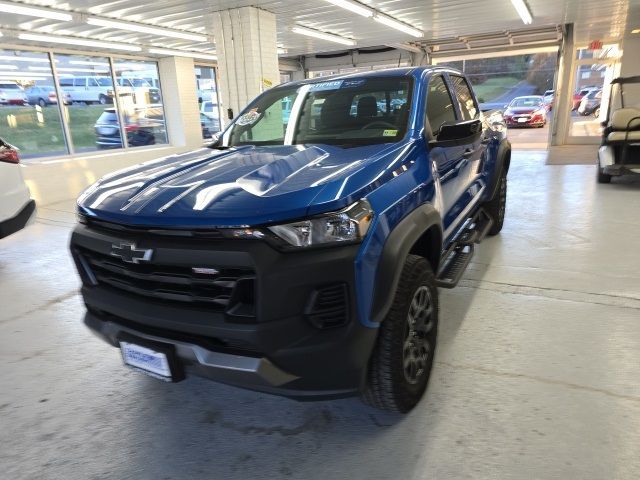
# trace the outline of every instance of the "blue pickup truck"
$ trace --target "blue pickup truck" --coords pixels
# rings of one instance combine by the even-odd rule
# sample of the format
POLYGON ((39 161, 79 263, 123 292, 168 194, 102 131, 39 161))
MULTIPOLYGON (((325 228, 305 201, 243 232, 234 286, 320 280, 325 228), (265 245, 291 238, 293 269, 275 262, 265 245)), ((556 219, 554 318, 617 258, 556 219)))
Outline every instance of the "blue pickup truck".
POLYGON ((511 151, 501 116, 484 116, 467 79, 457 70, 435 67, 414 67, 313 79, 278 86, 259 95, 209 147, 152 161, 108 175, 82 193, 78 201, 79 222, 72 235, 70 248, 82 280, 86 325, 106 341, 120 348, 125 364, 165 381, 178 381, 190 373, 241 387, 302 399, 332 398, 360 394, 367 402, 384 409, 407 412, 417 404, 426 388, 434 357, 438 319, 438 289, 455 287, 473 255, 475 244, 501 230, 505 213, 507 180, 511 151))

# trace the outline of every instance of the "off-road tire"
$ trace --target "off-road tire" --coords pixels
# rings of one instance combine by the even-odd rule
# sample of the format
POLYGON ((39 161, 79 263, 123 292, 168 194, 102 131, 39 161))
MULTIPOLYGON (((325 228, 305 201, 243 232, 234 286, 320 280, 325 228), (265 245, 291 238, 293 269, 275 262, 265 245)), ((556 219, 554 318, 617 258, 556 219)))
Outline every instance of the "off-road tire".
POLYGON ((403 413, 409 412, 420 400, 426 390, 432 367, 436 344, 438 320, 438 292, 435 282, 435 278, 430 265, 425 258, 410 254, 405 262, 391 308, 381 325, 376 345, 370 360, 366 387, 362 401, 380 409, 403 413), (405 376, 405 344, 409 327, 409 310, 415 295, 420 290, 425 293, 425 286, 430 298, 431 311, 429 323, 431 326, 425 336, 429 338, 430 346, 422 374, 412 384, 405 376))
POLYGON ((488 232, 488 235, 497 235, 502 229, 506 212, 507 190, 507 176, 506 171, 503 170, 500 175, 497 189, 493 198, 485 203, 483 207, 486 213, 490 216, 493 221, 492 225, 488 232))

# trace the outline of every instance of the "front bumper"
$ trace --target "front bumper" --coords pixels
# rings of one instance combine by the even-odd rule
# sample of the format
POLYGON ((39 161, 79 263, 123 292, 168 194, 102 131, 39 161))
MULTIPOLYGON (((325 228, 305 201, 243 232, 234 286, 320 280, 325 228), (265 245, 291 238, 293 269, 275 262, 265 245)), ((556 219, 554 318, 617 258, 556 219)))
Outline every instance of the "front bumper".
POLYGON ((8 236, 20 230, 25 227, 33 215, 34 214, 36 205, 34 200, 30 200, 15 216, 0 223, 0 239, 8 236))
MULTIPOLYGON (((357 394, 363 386, 369 358, 377 336, 377 330, 361 325, 355 312, 354 261, 359 245, 301 252, 281 253, 262 241, 242 240, 217 240, 207 241, 130 233, 116 233, 79 225, 72 235, 71 248, 83 280, 82 294, 88 310, 84 322, 97 334, 116 347, 122 335, 129 335, 150 341, 173 345, 180 363, 186 372, 236 386, 301 399, 335 398, 357 394), (146 292, 135 294, 87 277, 86 252, 110 252, 112 246, 131 241, 141 248, 153 248, 152 270, 166 264, 173 268, 250 268, 255 272, 255 305, 230 306, 223 310, 147 296, 146 292), (345 320, 324 329, 312 320, 310 305, 323 288, 343 284, 346 304, 345 320)), ((141 285, 133 284, 131 290, 141 285)))

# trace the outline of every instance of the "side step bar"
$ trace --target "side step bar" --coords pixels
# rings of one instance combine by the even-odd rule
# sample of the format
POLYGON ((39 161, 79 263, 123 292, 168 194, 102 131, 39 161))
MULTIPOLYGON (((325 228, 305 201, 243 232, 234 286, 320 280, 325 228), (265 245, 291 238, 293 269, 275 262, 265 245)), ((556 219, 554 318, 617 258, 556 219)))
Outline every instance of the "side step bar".
POLYGON ((442 257, 441 262, 441 266, 436 279, 436 286, 443 288, 454 288, 459 282, 470 262, 473 256, 475 248, 475 244, 480 243, 485 237, 493 224, 493 220, 489 216, 483 209, 480 209, 475 217, 468 219, 460 234, 456 238, 452 244, 442 257))

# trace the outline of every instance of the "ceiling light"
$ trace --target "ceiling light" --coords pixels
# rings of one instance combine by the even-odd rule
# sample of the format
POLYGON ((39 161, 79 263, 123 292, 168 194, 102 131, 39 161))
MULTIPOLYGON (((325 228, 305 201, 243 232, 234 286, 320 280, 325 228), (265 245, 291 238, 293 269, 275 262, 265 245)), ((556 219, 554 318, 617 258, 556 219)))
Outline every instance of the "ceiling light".
POLYGON ((350 11, 357 14, 368 18, 373 17, 375 11, 359 3, 348 0, 325 0, 332 4, 350 11))
POLYGON ((0 55, 0 60, 9 61, 19 61, 28 62, 45 63, 49 63, 49 59, 47 58, 37 58, 17 56, 7 55, 0 55))
POLYGON ((377 13, 373 18, 380 23, 418 38, 423 37, 424 33, 420 30, 404 23, 382 14, 377 13))
POLYGON ((202 59, 211 60, 217 60, 217 56, 212 54, 208 54, 197 52, 182 50, 174 50, 158 48, 150 48, 148 53, 170 56, 178 56, 185 57, 202 59))
POLYGON ((105 62, 89 61, 82 60, 78 60, 76 61, 70 61, 67 63, 74 65, 86 65, 105 66, 109 66, 109 63, 105 62))
POLYGON ((5 76, 3 77, 9 76, 17 78, 28 77, 50 77, 51 75, 50 73, 28 72, 29 73, 13 72, 1 72, 0 70, 0 76, 5 76))
POLYGON ((61 37, 48 35, 28 34, 21 34, 17 37, 22 40, 27 40, 43 42, 47 42, 63 44, 81 46, 127 51, 140 51, 143 49, 137 46, 111 42, 94 40, 83 39, 74 37, 61 37))
POLYGON ((70 14, 43 8, 34 8, 7 2, 0 2, 0 12, 7 13, 51 19, 65 21, 71 21, 74 17, 70 14))
POLYGON ((284 48, 279 48, 281 47, 277 48, 277 53, 278 55, 282 55, 287 54, 288 50, 284 48))
POLYGON ((632 32, 630 33, 635 34, 640 34, 640 28, 632 30, 632 32))
POLYGON ((13 70, 17 70, 18 68, 17 66, 11 65, 0 65, 0 69, 13 70))
POLYGON ((533 18, 529 8, 524 0, 511 0, 512 3, 522 20, 527 25, 532 23, 533 18))
MULTIPOLYGON (((109 70, 100 70, 85 68, 58 67, 56 70, 59 72, 79 72, 100 73, 109 73, 109 70)), ((29 70, 46 71, 50 71, 49 67, 45 67, 29 66, 28 68, 29 70)))
POLYGON ((291 30, 292 32, 316 38, 337 43, 352 46, 356 45, 356 41, 354 40, 343 37, 336 35, 323 32, 305 27, 298 26, 294 26, 291 30))
POLYGON ((149 26, 137 23, 132 23, 105 19, 94 17, 89 17, 86 21, 89 25, 99 26, 117 29, 162 36, 190 40, 197 42, 205 42, 209 40, 206 35, 197 34, 176 30, 166 28, 149 26))

